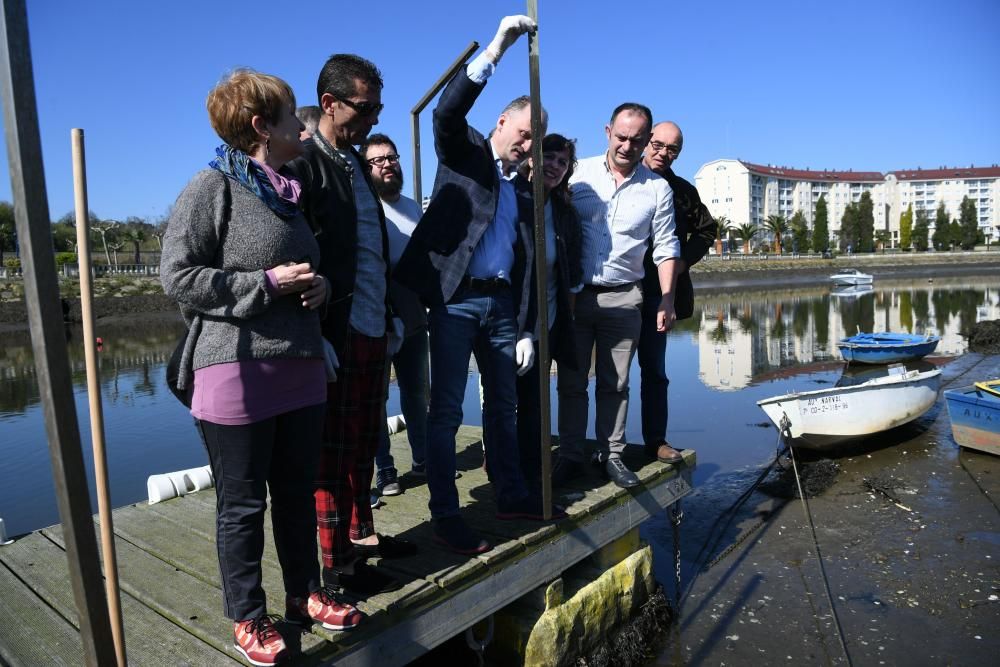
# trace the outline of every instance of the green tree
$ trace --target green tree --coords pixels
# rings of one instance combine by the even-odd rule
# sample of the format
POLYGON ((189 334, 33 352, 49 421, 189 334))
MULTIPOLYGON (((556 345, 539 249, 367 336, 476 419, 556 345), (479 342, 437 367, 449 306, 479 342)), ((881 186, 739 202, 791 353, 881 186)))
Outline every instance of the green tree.
POLYGON ((870 192, 864 191, 861 196, 857 207, 859 239, 858 247, 861 252, 870 252, 874 251, 874 217, 873 213, 874 207, 870 192))
POLYGON ((949 239, 950 247, 953 248, 960 245, 962 234, 962 230, 958 220, 953 219, 949 225, 949 239))
POLYGON ((880 230, 876 230, 874 234, 875 238, 876 249, 884 251, 886 247, 890 244, 891 239, 889 231, 881 229, 880 230))
POLYGON ((900 248, 904 250, 910 250, 912 242, 913 220, 913 215, 912 204, 909 204, 906 212, 901 214, 900 219, 900 248))
POLYGON ((147 240, 146 231, 140 227, 126 227, 122 233, 122 239, 127 242, 132 244, 134 250, 133 263, 137 265, 141 264, 141 244, 147 240))
POLYGON ((797 211, 792 217, 789 224, 792 235, 792 243, 794 252, 806 253, 810 252, 811 240, 807 221, 802 211, 797 211))
POLYGON ((757 227, 750 223, 745 223, 736 227, 735 232, 736 236, 743 242, 743 254, 750 254, 750 243, 753 238, 759 231, 757 227))
POLYGON ((963 197, 960 209, 960 219, 959 224, 960 228, 959 243, 963 250, 971 250, 976 245, 980 233, 975 202, 967 197, 963 197))
POLYGON ((789 229, 787 220, 782 215, 769 215, 765 221, 763 227, 774 236, 775 254, 782 255, 782 239, 784 235, 789 229))
POLYGON ((936 212, 934 230, 931 237, 931 241, 935 250, 950 250, 951 235, 949 218, 943 201, 939 206, 936 212))
POLYGON ((846 206, 841 219, 839 248, 843 250, 849 249, 853 252, 858 252, 861 250, 860 241, 860 225, 858 208, 856 204, 852 202, 846 206))
POLYGON ((821 195, 816 204, 814 215, 814 221, 812 239, 812 247, 815 252, 826 252, 829 248, 829 234, 828 211, 825 199, 825 195, 821 195))
POLYGON ((0 266, 3 266, 4 252, 6 249, 14 250, 15 246, 16 228, 13 205, 5 201, 0 203, 0 266))
POLYGON ((912 238, 913 247, 919 251, 924 251, 928 250, 929 221, 926 209, 921 209, 916 212, 916 220, 913 227, 912 238))

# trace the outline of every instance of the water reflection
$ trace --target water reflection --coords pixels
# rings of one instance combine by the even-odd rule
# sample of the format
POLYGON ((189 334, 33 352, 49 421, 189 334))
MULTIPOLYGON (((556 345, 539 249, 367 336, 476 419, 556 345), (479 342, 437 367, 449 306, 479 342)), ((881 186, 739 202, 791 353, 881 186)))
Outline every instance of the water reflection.
POLYGON ((698 330, 699 377, 706 386, 723 391, 736 390, 808 364, 840 361, 835 342, 858 331, 889 331, 938 334, 942 338, 935 354, 939 356, 955 356, 965 351, 966 344, 961 335, 979 321, 1000 318, 997 289, 973 282, 931 285, 913 282, 874 286, 867 291, 849 294, 818 288, 771 292, 700 296, 700 326, 698 330))

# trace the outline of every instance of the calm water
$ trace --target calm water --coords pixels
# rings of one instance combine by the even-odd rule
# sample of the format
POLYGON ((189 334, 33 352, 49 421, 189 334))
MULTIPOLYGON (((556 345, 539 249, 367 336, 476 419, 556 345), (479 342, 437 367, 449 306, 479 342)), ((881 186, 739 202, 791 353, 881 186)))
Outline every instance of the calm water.
MULTIPOLYGON (((995 276, 952 281, 880 283, 871 293, 856 295, 832 295, 825 286, 719 294, 699 294, 696 315, 671 333, 668 346, 671 410, 669 439, 679 446, 698 449, 695 485, 725 484, 733 472, 755 467, 766 461, 774 450, 776 430, 759 426, 767 420, 754 401, 796 389, 805 390, 835 382, 841 371, 834 341, 857 330, 935 331, 943 337, 936 356, 955 356, 965 351, 965 341, 959 334, 977 321, 1000 318, 995 276)), ((208 461, 187 412, 165 388, 164 365, 182 330, 179 320, 138 316, 131 321, 100 325, 103 398, 113 505, 120 506, 146 499, 145 481, 149 475, 203 465, 208 461)), ((59 522, 28 333, 5 333, 0 364, 0 513, 11 536, 59 522)), ((68 330, 68 349, 73 366, 76 403, 86 459, 91 458, 85 373, 80 329, 68 330)), ((473 375, 467 387, 465 422, 480 424, 477 384, 473 375)), ((626 434, 632 443, 642 440, 637 405, 633 404, 626 434)), ((398 397, 393 386, 388 403, 388 414, 398 414, 398 397)), ((638 399, 638 368, 633 369, 634 396, 638 399)))

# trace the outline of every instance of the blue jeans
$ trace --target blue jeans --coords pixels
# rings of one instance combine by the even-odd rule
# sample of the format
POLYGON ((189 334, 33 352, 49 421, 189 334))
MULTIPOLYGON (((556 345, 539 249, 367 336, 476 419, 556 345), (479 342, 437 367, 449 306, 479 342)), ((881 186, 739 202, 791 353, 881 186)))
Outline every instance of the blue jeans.
POLYGON ((512 295, 507 291, 487 294, 461 286, 449 303, 431 308, 428 317, 430 335, 431 397, 427 428, 426 472, 430 498, 429 506, 433 520, 454 516, 460 511, 455 483, 456 457, 455 437, 463 418, 462 406, 469 374, 470 356, 475 354, 485 394, 485 406, 483 415, 484 443, 497 503, 500 507, 523 499, 528 493, 520 471, 516 427, 516 377, 514 359, 516 328, 512 295))
MULTIPOLYGON (((425 461, 427 426, 428 347, 428 335, 426 329, 422 329, 405 338, 399 350, 392 359, 392 365, 395 370, 402 414, 406 423, 406 432, 414 465, 423 465, 425 461)), ((379 447, 375 457, 376 473, 376 486, 380 487, 384 485, 388 471, 395 473, 394 459, 391 454, 388 427, 384 424, 379 447)))
POLYGON ((647 289, 642 308, 642 325, 637 354, 641 380, 640 392, 641 406, 641 425, 644 444, 651 445, 666 440, 668 417, 668 390, 669 380, 666 374, 665 363, 667 340, 667 333, 656 331, 657 310, 660 302, 660 293, 658 287, 655 291, 647 289))

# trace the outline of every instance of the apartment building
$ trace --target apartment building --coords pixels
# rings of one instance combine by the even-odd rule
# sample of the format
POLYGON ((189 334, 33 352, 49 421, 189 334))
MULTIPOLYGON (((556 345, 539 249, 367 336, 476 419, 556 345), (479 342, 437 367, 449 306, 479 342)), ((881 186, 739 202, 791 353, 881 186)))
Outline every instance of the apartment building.
POLYGON ((812 228, 816 202, 824 195, 827 204, 829 229, 834 236, 839 232, 841 219, 848 204, 858 202, 865 191, 870 193, 874 206, 875 229, 889 231, 893 248, 899 245, 899 217, 912 204, 915 211, 927 209, 933 227, 934 215, 939 204, 944 203, 950 219, 958 219, 963 197, 967 196, 975 202, 981 230, 988 239, 1000 240, 1000 166, 981 167, 902 170, 888 173, 799 169, 781 166, 756 164, 740 160, 720 159, 705 163, 696 173, 695 182, 702 199, 714 216, 723 215, 736 224, 750 223, 759 226, 771 215, 780 215, 788 219, 801 210, 812 228))

